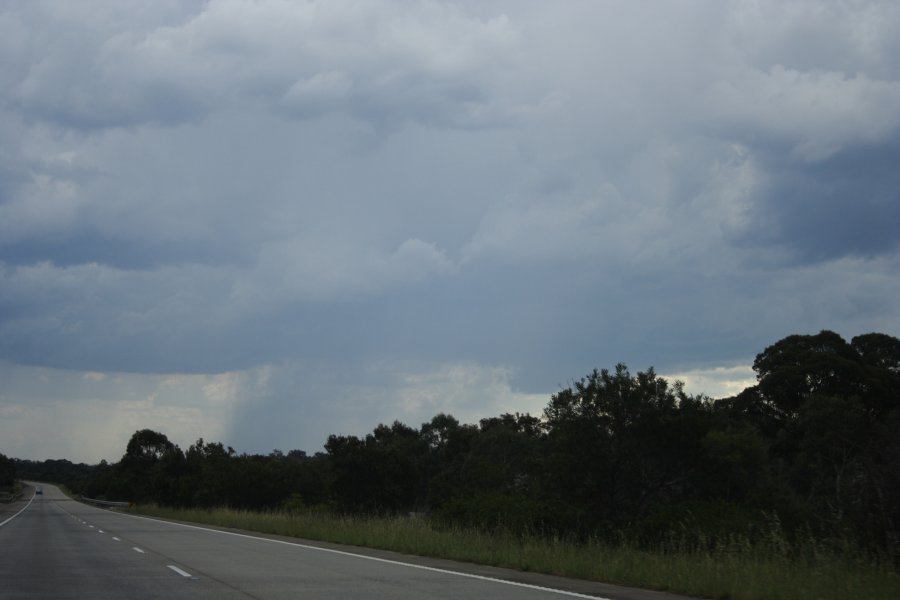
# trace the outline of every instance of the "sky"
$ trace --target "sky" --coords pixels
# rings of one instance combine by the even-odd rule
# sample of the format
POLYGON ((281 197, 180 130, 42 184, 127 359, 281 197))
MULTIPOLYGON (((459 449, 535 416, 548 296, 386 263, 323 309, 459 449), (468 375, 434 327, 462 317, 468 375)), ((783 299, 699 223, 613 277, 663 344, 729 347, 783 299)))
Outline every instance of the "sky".
POLYGON ((468 423, 506 412, 540 413, 552 394, 595 369, 622 363, 684 381, 688 392, 724 398, 754 383, 754 355, 789 334, 834 330, 846 338, 875 331, 900 337, 900 4, 893 0, 624 2, 519 0, 205 1, 160 0, 144 3, 21 0, 0 4, 0 453, 27 459, 119 460, 133 431, 151 427, 185 448, 200 437, 249 453, 296 449, 319 452, 330 433, 361 435, 395 419, 416 427, 442 411, 468 423))

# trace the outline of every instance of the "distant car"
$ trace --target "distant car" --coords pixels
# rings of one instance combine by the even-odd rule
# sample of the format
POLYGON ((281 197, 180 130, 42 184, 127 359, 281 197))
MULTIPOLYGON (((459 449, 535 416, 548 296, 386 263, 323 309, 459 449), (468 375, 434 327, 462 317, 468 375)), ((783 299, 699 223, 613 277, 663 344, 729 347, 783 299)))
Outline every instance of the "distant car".
POLYGON ((43 491, 41 486, 36 486, 35 490, 35 494, 38 495, 43 495, 43 491))

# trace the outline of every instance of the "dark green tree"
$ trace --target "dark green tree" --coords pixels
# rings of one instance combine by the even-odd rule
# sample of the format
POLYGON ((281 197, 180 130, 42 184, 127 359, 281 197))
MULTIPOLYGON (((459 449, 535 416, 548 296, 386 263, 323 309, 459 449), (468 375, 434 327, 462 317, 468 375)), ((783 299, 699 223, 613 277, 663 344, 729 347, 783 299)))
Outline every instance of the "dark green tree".
POLYGON ((325 446, 330 461, 333 478, 332 487, 336 504, 343 510, 356 512, 385 513, 406 512, 414 509, 424 496, 424 460, 426 453, 426 446, 419 432, 395 420, 391 426, 380 425, 363 439, 353 436, 329 436, 325 446))
MULTIPOLYGON (((504 414, 498 417, 481 419, 479 429, 470 426, 456 427, 450 431, 446 444, 456 441, 455 452, 443 454, 439 472, 430 479, 429 503, 440 519, 484 527, 501 527, 515 529, 539 529, 547 527, 547 513, 535 491, 541 463, 540 453, 544 432, 539 419, 527 414, 504 414)), ((429 429, 426 423, 422 431, 429 429)))
POLYGON ((201 437, 185 452, 186 472, 183 481, 184 490, 183 496, 190 499, 187 504, 203 507, 227 506, 232 503, 233 473, 235 450, 218 442, 206 442, 201 437))
POLYGON ((763 400, 776 409, 781 417, 787 419, 795 418, 801 406, 813 395, 846 397, 859 394, 862 390, 863 368, 860 356, 855 349, 836 333, 825 330, 816 335, 791 335, 777 342, 756 356, 753 367, 757 374, 758 381, 757 388, 763 400))
POLYGON ((877 540, 880 545, 891 544, 898 537, 900 472, 897 451, 900 433, 890 424, 900 421, 900 375, 898 371, 900 341, 890 336, 875 333, 858 336, 848 343, 835 332, 823 331, 816 335, 793 335, 781 340, 758 355, 755 364, 759 383, 739 396, 748 412, 764 413, 768 408, 770 416, 761 430, 769 440, 771 470, 794 497, 792 501, 785 495, 781 512, 784 522, 814 526, 823 531, 855 532, 863 540, 877 540))
POLYGON ((687 396, 679 384, 671 387, 651 369, 632 375, 624 364, 619 364, 614 371, 596 371, 553 396, 544 412, 548 432, 548 451, 545 474, 547 479, 545 489, 567 505, 578 529, 626 525, 646 512, 653 504, 679 496, 688 482, 690 473, 702 457, 702 439, 706 432, 702 419, 683 419, 680 410, 682 404, 698 414, 706 411, 703 403, 687 396))
POLYGON ((107 495, 120 499, 137 502, 150 501, 162 501, 161 495, 169 496, 167 475, 159 465, 165 456, 167 466, 174 460, 171 455, 176 451, 176 447, 164 434, 147 429, 134 432, 126 447, 126 451, 119 464, 116 476, 112 482, 107 495))
POLYGON ((135 432, 130 439, 127 445, 125 454, 123 458, 123 462, 142 462, 152 464, 162 458, 165 453, 173 448, 174 444, 170 442, 165 434, 148 429, 144 429, 135 432))
POLYGON ((860 396, 867 408, 883 416, 891 411, 900 409, 900 340, 889 335, 878 333, 871 333, 855 337, 851 340, 851 344, 861 358, 864 370, 864 383, 860 396))
POLYGON ((16 471, 15 464, 11 459, 0 453, 0 488, 11 488, 16 478, 16 471))
POLYGON ((881 333, 870 333, 854 337, 851 341, 852 346, 867 364, 886 370, 900 376, 900 340, 891 336, 881 333))

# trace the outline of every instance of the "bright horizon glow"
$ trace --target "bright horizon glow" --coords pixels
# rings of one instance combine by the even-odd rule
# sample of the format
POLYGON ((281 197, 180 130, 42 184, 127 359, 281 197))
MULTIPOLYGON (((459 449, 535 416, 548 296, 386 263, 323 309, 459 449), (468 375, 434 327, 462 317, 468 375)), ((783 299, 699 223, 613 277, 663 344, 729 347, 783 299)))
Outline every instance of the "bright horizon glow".
MULTIPOLYGON (((316 431, 318 445, 302 443, 315 434, 304 428, 294 444, 245 447, 231 437, 231 416, 240 403, 253 403, 253 394, 264 396, 273 392, 266 388, 272 368, 207 375, 166 375, 84 372, 37 367, 21 367, 0 362, 0 373, 13 393, 32 394, 16 403, 5 400, 0 409, 0 437, 3 441, 3 453, 11 457, 33 460, 65 459, 78 463, 118 462, 133 432, 146 428, 160 431, 184 450, 199 438, 232 446, 240 453, 267 453, 275 449, 300 449, 312 454, 322 450, 328 434, 334 433, 364 436, 381 423, 391 424, 395 419, 416 428, 440 412, 450 413, 463 423, 477 424, 480 419, 518 412, 540 416, 556 389, 542 394, 517 392, 509 387, 510 373, 504 369, 484 369, 474 365, 448 364, 427 372, 400 374, 404 382, 391 403, 384 403, 389 409, 371 415, 369 423, 358 420, 352 427, 334 431, 316 431), (41 381, 38 391, 25 381, 41 381), (456 407, 460 410, 445 410, 441 407, 456 407)), ((670 375, 659 375, 671 383, 682 381, 688 394, 717 398, 731 395, 756 382, 748 365, 688 371, 670 375)), ((388 393, 373 386, 366 391, 375 396, 388 393)), ((335 389, 336 396, 357 391, 335 389)))

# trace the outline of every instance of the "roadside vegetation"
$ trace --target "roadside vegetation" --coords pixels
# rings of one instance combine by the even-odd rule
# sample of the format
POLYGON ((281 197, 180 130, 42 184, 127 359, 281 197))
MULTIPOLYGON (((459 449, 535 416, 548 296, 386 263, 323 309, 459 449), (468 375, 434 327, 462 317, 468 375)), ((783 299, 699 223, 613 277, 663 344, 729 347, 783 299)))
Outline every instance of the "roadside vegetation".
POLYGON ((441 527, 422 517, 370 517, 283 511, 255 512, 230 509, 180 509, 141 504, 130 511, 156 517, 278 535, 396 551, 400 553, 440 558, 674 592, 696 597, 741 600, 799 600, 894 599, 900 597, 900 578, 892 567, 850 548, 837 549, 825 547, 811 538, 790 545, 775 523, 766 541, 735 537, 729 542, 703 548, 685 540, 672 539, 651 549, 622 538, 614 543, 596 539, 581 541, 523 533, 456 527, 441 527))
POLYGON ((16 470, 14 461, 2 454, 0 454, 0 491, 11 492, 16 478, 16 470))
POLYGON ((757 383, 733 397, 717 399, 691 395, 649 370, 633 373, 624 365, 596 370, 553 395, 541 415, 505 414, 466 425, 443 413, 416 428, 399 422, 378 425, 368 436, 331 435, 315 456, 296 450, 259 455, 240 454, 218 442, 199 440, 184 451, 158 431, 135 431, 119 463, 94 466, 13 461, 20 476, 66 483, 74 492, 100 499, 131 501, 189 519, 233 519, 224 525, 435 555, 721 598, 896 598, 900 548, 900 339, 873 332, 847 341, 832 331, 817 334, 788 336, 763 350, 754 361, 757 383))
POLYGON ((16 481, 16 475, 15 462, 4 455, 0 453, 0 504, 8 503, 14 500, 21 491, 21 484, 16 481))

